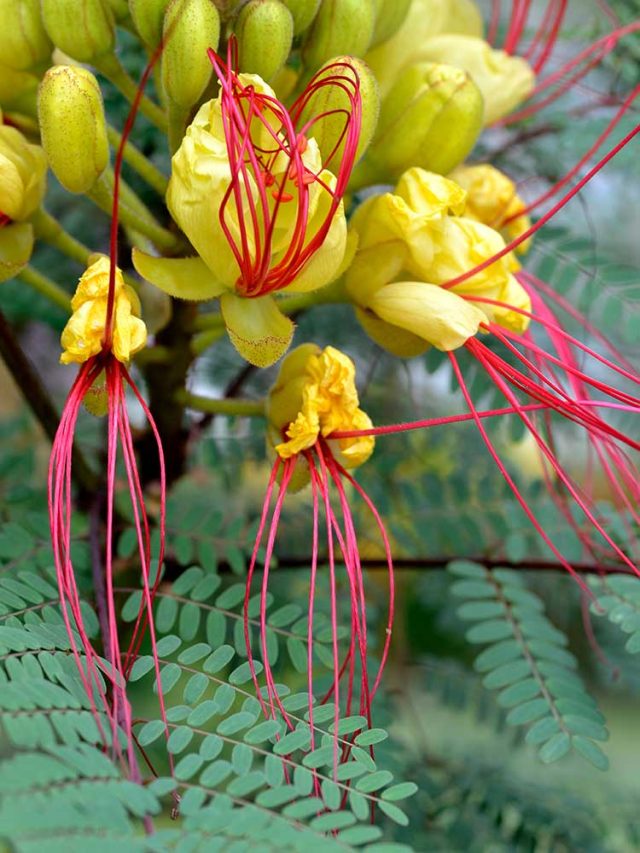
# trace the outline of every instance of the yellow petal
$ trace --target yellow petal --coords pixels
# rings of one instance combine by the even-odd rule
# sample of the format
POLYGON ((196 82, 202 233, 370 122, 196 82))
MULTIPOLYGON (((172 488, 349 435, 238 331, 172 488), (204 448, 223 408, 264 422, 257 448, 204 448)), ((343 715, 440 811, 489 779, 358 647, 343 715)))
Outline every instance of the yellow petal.
POLYGON ((480 324, 488 321, 485 313, 456 294, 437 286, 418 282, 396 282, 388 285, 376 293, 369 306, 380 319, 413 333, 438 349, 444 351, 456 350, 478 331, 480 324))
POLYGON ((295 326, 292 321, 281 313, 274 299, 270 296, 248 299, 226 292, 220 298, 221 310, 231 341, 241 355, 249 362, 259 367, 267 367, 275 363, 289 348, 295 326))
POLYGON ((181 259, 155 257, 134 248, 132 254, 133 265, 140 276, 171 296, 187 300, 207 300, 218 296, 224 292, 225 288, 215 277, 211 271, 200 257, 180 258, 181 259))
POLYGON ((370 311, 365 309, 356 308, 356 316, 366 333, 380 346, 392 354, 400 358, 412 358, 425 352, 430 346, 425 340, 417 335, 382 320, 370 311))
POLYGON ((14 223, 0 229, 0 282, 10 279, 18 273, 29 261, 33 248, 34 241, 32 225, 25 223, 14 223))

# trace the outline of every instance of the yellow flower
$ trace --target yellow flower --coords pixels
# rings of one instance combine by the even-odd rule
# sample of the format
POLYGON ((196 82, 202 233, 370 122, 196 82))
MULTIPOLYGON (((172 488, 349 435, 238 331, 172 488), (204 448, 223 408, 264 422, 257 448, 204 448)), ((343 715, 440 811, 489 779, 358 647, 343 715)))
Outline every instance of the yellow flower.
POLYGON ((338 439, 330 439, 331 434, 340 431, 369 429, 372 425, 370 419, 359 407, 359 400, 355 384, 355 367, 351 359, 330 345, 323 350, 312 344, 305 344, 295 350, 284 359, 276 382, 269 395, 267 409, 271 442, 282 459, 289 459, 314 446, 320 437, 327 439, 334 457, 347 468, 354 468, 364 463, 373 452, 375 441, 372 436, 338 439))
POLYGON ((420 47, 419 56, 421 61, 444 62, 457 66, 468 72, 482 93, 485 104, 484 120, 486 125, 490 125, 509 113, 531 93, 535 84, 535 74, 526 60, 520 57, 512 56, 501 50, 493 49, 484 39, 471 36, 447 34, 433 37, 424 42, 420 47))
MULTIPOLYGON (((73 312, 62 333, 61 340, 63 352, 60 358, 61 363, 68 364, 73 362, 82 363, 101 352, 103 348, 108 297, 110 261, 107 257, 102 256, 87 269, 81 277, 71 304, 73 312)), ((120 270, 116 268, 112 353, 118 361, 126 362, 145 346, 147 338, 146 326, 140 318, 140 303, 134 290, 125 284, 120 270)))
POLYGON ((40 146, 28 143, 24 136, 15 128, 2 124, 2 116, 0 112, 0 282, 13 277, 28 263, 33 249, 34 238, 32 225, 26 221, 40 206, 46 187, 46 161, 44 153, 40 146))
POLYGON ((47 165, 44 153, 40 146, 28 143, 20 131, 7 125, 0 125, 0 212, 14 222, 24 221, 40 206, 46 187, 46 173, 47 165))
MULTIPOLYGON (((272 89, 257 74, 226 75, 216 68, 221 79, 221 94, 200 108, 174 157, 167 195, 168 208, 201 257, 186 259, 159 259, 134 251, 134 265, 141 275, 174 297, 193 299, 221 298, 221 312, 232 341, 242 356, 257 366, 270 366, 287 350, 293 334, 293 322, 281 313, 272 294, 281 291, 302 293, 317 290, 334 280, 340 272, 347 246, 347 228, 343 205, 337 191, 338 179, 324 167, 317 141, 298 132, 284 106, 278 102, 272 89)), ((345 75, 339 76, 339 63, 333 75, 325 73, 317 88, 344 85, 345 75)), ((358 137, 351 141, 351 150, 341 158, 341 171, 354 159, 358 137)))
MULTIPOLYGON (((467 203, 465 215, 498 230, 510 242, 526 232, 531 226, 531 220, 526 214, 518 215, 526 207, 517 192, 515 183, 506 175, 490 164, 461 165, 448 176, 467 191, 467 203)), ((527 252, 532 239, 527 239, 514 250, 519 253, 527 252)))
POLYGON ((481 222, 459 215, 464 209, 465 191, 452 180, 415 168, 403 174, 394 192, 368 199, 353 217, 352 226, 359 238, 358 250, 346 275, 346 287, 356 306, 358 318, 369 335, 382 346, 402 358, 417 355, 432 346, 444 351, 457 349, 491 320, 509 329, 525 331, 529 318, 508 307, 530 311, 530 299, 512 273, 518 266, 510 253, 451 288, 443 286, 502 251, 506 245, 499 233, 481 222), (474 301, 474 297, 507 303, 505 307, 474 301))

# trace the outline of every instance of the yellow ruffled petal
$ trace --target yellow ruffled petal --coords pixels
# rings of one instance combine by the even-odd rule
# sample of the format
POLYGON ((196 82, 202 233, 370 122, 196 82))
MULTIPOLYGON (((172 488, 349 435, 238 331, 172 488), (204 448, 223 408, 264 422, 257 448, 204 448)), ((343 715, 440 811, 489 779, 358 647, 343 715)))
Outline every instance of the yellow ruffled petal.
POLYGON ((227 289, 213 274, 209 268, 200 257, 180 258, 161 258, 152 256, 138 249, 134 248, 132 252, 132 259, 134 267, 140 276, 169 295, 178 298, 188 300, 208 300, 220 295, 227 289))
POLYGON ((293 351, 284 361, 277 380, 269 395, 267 406, 270 438, 281 458, 290 459, 315 445, 321 435, 326 437, 337 460, 349 468, 359 466, 370 456, 374 446, 374 438, 369 436, 341 439, 331 439, 332 434, 339 431, 370 429, 371 421, 360 408, 355 382, 355 367, 352 360, 331 345, 322 350, 311 344, 306 344, 293 351))
MULTIPOLYGON (((73 362, 82 363, 103 350, 105 338, 107 305, 109 291, 110 261, 106 256, 100 256, 87 269, 81 278, 71 303, 72 314, 62 333, 61 340, 63 351, 60 360, 64 365, 73 362)), ((111 350, 116 359, 125 363, 147 343, 147 328, 138 315, 140 311, 140 302, 136 293, 124 283, 121 271, 116 267, 115 274, 113 320, 111 350)))
POLYGON ((478 332, 481 323, 489 322, 484 312, 455 293, 437 286, 420 282, 396 282, 388 285, 376 293, 370 303, 370 308, 380 319, 411 332, 436 348, 443 351, 449 351, 457 349, 478 332))
POLYGON ((292 321, 281 313, 274 299, 270 296, 251 299, 243 298, 227 292, 220 297, 221 312, 231 341, 240 354, 249 362, 259 367, 267 367, 275 363, 287 350, 291 341, 295 327, 292 321))

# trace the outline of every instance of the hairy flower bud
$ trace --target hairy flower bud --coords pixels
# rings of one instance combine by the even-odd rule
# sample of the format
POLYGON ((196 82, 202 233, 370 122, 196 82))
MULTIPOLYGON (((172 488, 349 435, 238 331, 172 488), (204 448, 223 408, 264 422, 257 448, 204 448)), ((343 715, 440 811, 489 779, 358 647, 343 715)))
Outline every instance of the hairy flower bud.
POLYGON ((445 62, 465 70, 472 78, 482 93, 485 105, 484 124, 491 124, 510 112, 529 95, 535 84, 535 75, 527 61, 520 57, 512 56, 501 50, 495 50, 483 39, 459 35, 440 35, 425 42, 420 49, 420 58, 434 62, 445 62))
POLYGON ((398 31, 406 17, 412 0, 374 0, 375 14, 375 21, 373 35, 371 42, 371 47, 386 41, 390 38, 398 31))
POLYGON ((207 54, 207 49, 217 49, 220 33, 220 16, 212 0, 172 0, 165 15, 163 32, 165 40, 162 62, 162 84, 169 99, 176 105, 185 109, 191 107, 198 101, 211 78, 213 69, 207 54))
POLYGON ((307 29, 313 21, 317 13, 320 4, 320 0, 282 0, 292 14, 294 26, 294 34, 297 35, 307 29))
POLYGON ((112 50, 115 42, 115 24, 112 9, 102 0, 42 0, 42 11, 45 28, 53 43, 61 50, 79 62, 89 62, 95 58, 112 50))
POLYGON ((103 103, 100 88, 96 79, 88 70, 81 67, 60 65, 52 67, 45 75, 39 90, 38 111, 43 146, 51 168, 62 185, 69 191, 75 193, 84 193, 91 189, 108 164, 109 152, 103 103))
POLYGON ((289 10, 280 0, 251 0, 242 9, 235 26, 239 49, 239 66, 242 71, 257 74, 268 82, 280 70, 287 60, 293 40, 293 19, 289 10))
POLYGON ((373 31, 374 19, 374 10, 371 0, 325 0, 321 4, 319 10, 305 41, 303 52, 303 59, 306 66, 313 70, 319 67, 332 57, 342 54, 363 56, 370 42, 373 31))
POLYGON ((321 84, 324 79, 335 81, 336 85, 314 85, 302 113, 301 119, 304 124, 309 123, 309 132, 317 141, 324 162, 330 166, 341 161, 347 140, 345 132, 345 117, 350 115, 352 108, 351 87, 346 86, 346 81, 353 81, 354 89, 360 93, 361 113, 359 137, 355 158, 355 162, 360 159, 369 146, 377 125, 380 106, 376 79, 364 61, 350 56, 339 56, 325 64, 315 76, 313 81, 321 84), (342 77, 345 83, 337 85, 342 77))
POLYGON ((15 69, 24 70, 44 61, 51 55, 52 45, 43 26, 39 0, 0 0, 0 54, 3 64, 15 69))
POLYGON ((157 48, 162 38, 164 16, 170 0, 129 0, 129 10, 137 31, 143 41, 152 48, 157 48))
MULTIPOLYGON (((420 63, 406 69, 383 101, 377 130, 363 166, 367 171, 367 180, 396 179, 407 167, 418 166, 443 175, 463 161, 471 150, 482 128, 483 118, 483 104, 481 92, 466 72, 451 66, 432 63, 420 63)), ((356 178, 362 182, 362 174, 356 178)))

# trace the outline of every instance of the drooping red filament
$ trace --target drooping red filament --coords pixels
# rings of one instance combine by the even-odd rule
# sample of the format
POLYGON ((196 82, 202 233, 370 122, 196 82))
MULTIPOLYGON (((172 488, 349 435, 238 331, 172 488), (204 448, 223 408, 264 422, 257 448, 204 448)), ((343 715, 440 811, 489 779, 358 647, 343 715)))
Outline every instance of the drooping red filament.
POLYGON ((346 188, 354 163, 360 133, 362 108, 358 77, 353 67, 343 62, 336 62, 316 75, 290 110, 274 97, 258 92, 253 85, 244 85, 237 73, 237 43, 231 38, 226 63, 211 49, 208 53, 220 83, 221 114, 232 178, 218 212, 220 224, 232 250, 239 268, 237 291, 247 297, 257 297, 282 289, 292 282, 326 239, 346 188), (322 166, 331 170, 339 147, 342 153, 335 172, 336 186, 332 187, 317 173, 308 168, 303 159, 309 135, 316 123, 337 114, 344 115, 344 127, 334 148, 322 166), (331 86, 346 96, 348 108, 330 111, 302 124, 305 108, 312 96, 331 86), (287 248, 275 259, 272 243, 275 230, 292 205, 296 210, 287 248), (323 220, 310 232, 310 194, 318 189, 330 198, 323 220))
MULTIPOLYGON (((124 364, 117 360, 112 352, 115 316, 119 189, 124 150, 133 125, 146 83, 162 49, 162 44, 155 52, 143 74, 126 121, 116 156, 114 171, 113 211, 110 233, 110 270, 102 352, 83 363, 67 399, 53 444, 48 476, 48 498, 51 536, 63 616, 81 679, 103 738, 134 781, 140 781, 135 753, 131 710, 126 691, 126 682, 140 647, 145 631, 149 629, 161 713, 167 738, 169 734, 162 692, 153 618, 153 600, 160 581, 165 539, 166 489, 163 449, 158 431, 150 411, 124 364), (98 654, 86 632, 71 553, 72 481, 72 460, 76 425, 82 403, 96 382, 101 382, 103 375, 107 409, 106 511, 104 566, 104 590, 96 589, 106 663, 98 654), (137 540, 142 579, 142 598, 128 649, 121 651, 114 592, 114 562, 116 469, 119 449, 122 455, 137 540), (156 563, 152 569, 150 524, 138 471, 126 401, 125 388, 131 390, 143 410, 155 439, 159 460, 160 482, 159 516, 160 548, 156 563), (126 742, 123 752, 121 734, 126 742)), ((172 756, 168 757, 173 771, 172 756)))
MULTIPOLYGON (((371 500, 355 479, 336 460, 324 439, 319 439, 316 445, 303 454, 309 470, 313 509, 313 523, 307 634, 307 666, 308 718, 311 731, 312 749, 315 742, 314 707, 317 698, 314 686, 314 658, 316 601, 319 581, 324 574, 319 571, 319 562, 326 560, 328 567, 328 586, 331 630, 332 684, 321 703, 332 701, 334 708, 334 769, 336 773, 340 757, 338 726, 341 714, 351 715, 354 711, 354 698, 358 699, 358 711, 371 725, 373 700, 380 684, 390 645, 395 604, 393 565, 390 544, 380 516, 371 500), (345 484, 355 489, 374 519, 383 544, 389 576, 389 611, 378 669, 374 681, 370 684, 367 665, 369 656, 368 645, 365 585, 359 553, 357 532, 345 484), (350 611, 350 631, 345 651, 341 652, 339 636, 339 588, 346 581, 350 611), (324 518, 327 549, 325 558, 320 557, 320 515, 324 518), (344 582, 339 580, 338 564, 345 566, 344 582), (332 493, 338 498, 335 508, 332 493), (356 673, 359 681, 356 692, 356 673)), ((295 727, 293 721, 282 706, 269 657, 267 609, 267 594, 277 532, 285 497, 296 464, 302 464, 303 460, 289 459, 283 462, 278 456, 271 472, 247 578, 244 612, 244 628, 249 664, 258 698, 267 717, 276 718, 280 715, 291 730, 295 727), (266 530, 267 534, 260 597, 259 642, 264 671, 265 688, 261 688, 255 663, 251 634, 249 607, 258 554, 266 530), (270 506, 280 476, 280 482, 273 511, 270 506)), ((342 739, 343 757, 348 743, 342 739)))
MULTIPOLYGON (((157 441, 161 470, 159 527, 162 541, 164 537, 165 493, 164 463, 157 430, 150 413, 125 367, 111 355, 100 354, 83 364, 69 394, 52 448, 48 481, 50 524, 54 558, 64 620, 83 684, 91 703, 91 708, 106 741, 133 773, 136 765, 133 750, 131 709, 126 694, 126 680, 146 626, 150 627, 157 679, 159 674, 152 617, 153 596, 157 588, 163 556, 162 544, 155 568, 155 583, 151 584, 151 549, 150 528, 135 460, 132 437, 126 406, 125 385, 131 388, 144 410, 157 441), (104 566, 104 604, 103 625, 106 662, 99 656, 86 632, 72 558, 72 463, 74 436, 82 401, 104 373, 107 401, 106 524, 104 566), (122 453, 137 538, 142 577, 143 598, 130 645, 126 653, 121 651, 115 604, 113 571, 114 513, 116 482, 116 464, 119 446, 122 453), (122 753, 118 731, 125 735, 126 755, 122 753), (103 714, 108 722, 109 734, 107 739, 102 720, 103 714)), ((160 690, 159 699, 164 719, 164 704, 160 690)))

